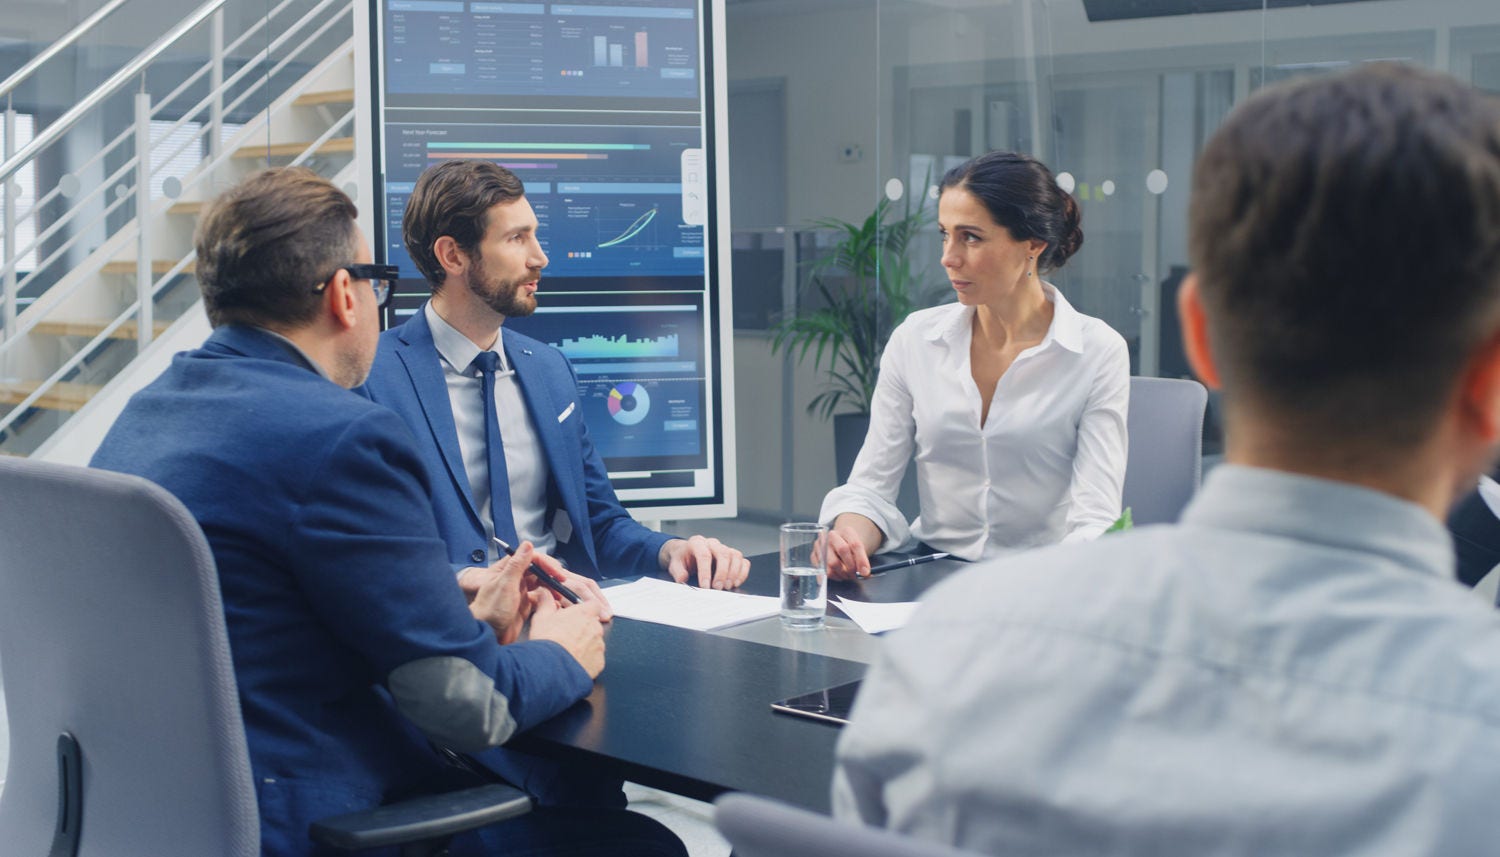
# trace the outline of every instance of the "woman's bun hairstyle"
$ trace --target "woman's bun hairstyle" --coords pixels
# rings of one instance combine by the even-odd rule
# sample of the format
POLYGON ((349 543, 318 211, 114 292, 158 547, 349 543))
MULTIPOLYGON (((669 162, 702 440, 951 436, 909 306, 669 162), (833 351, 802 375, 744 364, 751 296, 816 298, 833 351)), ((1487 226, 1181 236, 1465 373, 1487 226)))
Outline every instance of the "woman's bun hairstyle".
POLYGON ((1038 160, 1021 153, 994 151, 974 158, 948 171, 942 178, 941 191, 960 187, 972 194, 983 203, 997 224, 1002 226, 1018 241, 1037 239, 1048 245, 1037 263, 1038 271, 1045 272, 1059 269, 1082 245, 1081 216, 1076 201, 1059 186, 1051 171, 1038 160))
POLYGON ((1071 194, 1056 186, 1063 205, 1063 224, 1062 237, 1048 248, 1047 255, 1050 261, 1046 268, 1050 270, 1062 267, 1070 257, 1076 253, 1083 244, 1084 236, 1081 227, 1081 215, 1077 203, 1071 194))

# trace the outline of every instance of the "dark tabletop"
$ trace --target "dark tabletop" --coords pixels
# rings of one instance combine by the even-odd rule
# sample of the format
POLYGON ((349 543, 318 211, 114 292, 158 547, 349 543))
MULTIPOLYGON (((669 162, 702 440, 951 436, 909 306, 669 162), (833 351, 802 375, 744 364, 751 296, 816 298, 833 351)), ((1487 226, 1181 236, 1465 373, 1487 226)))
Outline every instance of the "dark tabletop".
MULTIPOLYGON (((852 581, 829 581, 829 595, 852 600, 874 602, 893 602, 914 601, 938 582, 970 564, 958 559, 942 559, 876 574, 868 578, 852 581)), ((751 557, 752 573, 739 591, 759 595, 779 596, 779 557, 775 552, 751 557)), ((887 560, 903 558, 909 554, 881 554, 872 559, 872 566, 887 560)))
MULTIPOLYGON (((838 726, 772 712, 770 702, 860 678, 867 667, 858 661, 713 634, 618 618, 606 630, 606 668, 589 697, 553 719, 512 740, 507 746, 557 758, 585 760, 634 782, 707 801, 726 791, 749 791, 826 813, 838 726)), ((864 601, 907 601, 964 564, 946 559, 890 572, 865 581, 830 584, 830 594, 864 601)), ((753 557, 751 576, 741 591, 763 595, 777 595, 778 561, 775 553, 753 557)))

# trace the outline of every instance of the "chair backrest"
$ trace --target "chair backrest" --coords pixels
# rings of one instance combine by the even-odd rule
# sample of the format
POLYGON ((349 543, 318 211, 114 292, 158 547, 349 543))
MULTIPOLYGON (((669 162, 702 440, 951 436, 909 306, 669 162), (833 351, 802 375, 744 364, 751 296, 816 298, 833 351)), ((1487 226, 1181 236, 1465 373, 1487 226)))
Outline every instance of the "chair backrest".
POLYGON ((731 844, 735 857, 974 857, 973 852, 961 851, 946 845, 913 839, 893 832, 852 824, 748 794, 734 793, 720 797, 715 804, 715 825, 731 844))
MULTIPOLYGON (((0 458, 0 652, 10 736, 9 769, 0 798, 0 842, 6 855, 48 855, 59 814, 59 780, 81 782, 81 834, 78 855, 258 855, 258 816, 213 557, 199 527, 181 503, 156 485, 132 476, 16 458, 0 458), (59 777, 59 735, 75 737, 81 756, 81 777, 59 777)), ((80 818, 67 819, 78 830, 80 818)))
POLYGON ((1174 522, 1198 488, 1202 471, 1202 430, 1207 399, 1207 390, 1197 381, 1179 379, 1132 377, 1128 417, 1128 459, 1123 494, 1123 504, 1131 509, 1133 522, 1137 525, 1174 522))

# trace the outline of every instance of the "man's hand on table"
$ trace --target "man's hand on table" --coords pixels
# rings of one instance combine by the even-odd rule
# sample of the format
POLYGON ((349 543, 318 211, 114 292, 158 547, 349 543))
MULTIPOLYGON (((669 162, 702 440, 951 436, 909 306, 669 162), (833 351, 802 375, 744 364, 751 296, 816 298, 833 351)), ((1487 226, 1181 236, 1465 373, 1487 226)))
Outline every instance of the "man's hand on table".
POLYGON ((664 544, 659 555, 659 563, 675 583, 686 583, 695 575, 700 588, 733 589, 741 585, 748 576, 750 564, 741 551, 725 545, 717 539, 695 535, 685 539, 672 539, 664 544))

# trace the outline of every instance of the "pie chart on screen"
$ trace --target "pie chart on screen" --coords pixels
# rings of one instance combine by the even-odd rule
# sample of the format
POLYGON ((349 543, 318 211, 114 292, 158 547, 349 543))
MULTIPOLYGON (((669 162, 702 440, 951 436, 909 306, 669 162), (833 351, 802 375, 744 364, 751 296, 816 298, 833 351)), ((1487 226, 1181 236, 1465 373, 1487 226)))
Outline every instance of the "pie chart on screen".
POLYGON ((610 414, 615 421, 623 425, 634 425, 642 421, 650 410, 650 399, 644 387, 634 382, 621 382, 612 388, 608 396, 607 404, 610 414))

